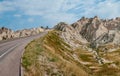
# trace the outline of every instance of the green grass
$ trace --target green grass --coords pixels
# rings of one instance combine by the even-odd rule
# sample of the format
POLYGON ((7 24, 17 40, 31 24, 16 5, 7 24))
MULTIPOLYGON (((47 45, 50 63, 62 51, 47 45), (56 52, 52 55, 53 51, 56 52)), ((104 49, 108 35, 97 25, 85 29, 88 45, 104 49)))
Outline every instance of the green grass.
POLYGON ((49 58, 50 63, 51 62, 55 62, 58 61, 58 58, 56 57, 51 57, 53 58, 49 58))
POLYGON ((36 43, 36 40, 35 40, 30 43, 25 47, 25 51, 22 58, 22 65, 25 69, 29 70, 29 67, 35 64, 36 62, 37 64, 37 61, 38 57, 43 50, 43 49, 39 43, 36 43))
POLYGON ((92 57, 93 58, 91 55, 81 54, 78 56, 84 61, 88 61, 86 62, 92 61, 92 57))

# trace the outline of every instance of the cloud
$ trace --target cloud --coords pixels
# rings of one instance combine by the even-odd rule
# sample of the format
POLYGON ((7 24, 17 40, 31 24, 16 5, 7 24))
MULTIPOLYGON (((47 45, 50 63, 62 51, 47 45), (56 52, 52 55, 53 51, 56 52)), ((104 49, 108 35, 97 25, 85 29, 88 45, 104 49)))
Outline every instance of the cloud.
MULTIPOLYGON (((0 2, 0 12, 5 13, 3 12, 16 11, 18 12, 13 16, 17 17, 21 17, 22 15, 26 15, 31 17, 36 16, 42 18, 48 22, 48 24, 52 25, 60 21, 64 21, 70 23, 74 22, 75 21, 83 16, 89 17, 93 17, 93 16, 97 15, 103 18, 111 18, 115 17, 120 16, 120 1, 118 0, 13 0, 11 1, 8 0, 0 2), (20 12, 20 14, 16 14, 18 13, 20 12)), ((30 22, 34 21, 35 23, 35 20, 30 18, 27 20, 30 22)))
POLYGON ((48 14, 48 15, 44 16, 44 18, 47 20, 47 22, 53 24, 54 25, 60 22, 67 22, 67 23, 72 23, 72 22, 76 21, 76 18, 74 14, 67 14, 67 13, 54 13, 54 14, 48 14), (49 22, 48 21, 49 21, 49 22))
POLYGON ((21 17, 23 15, 18 14, 14 14, 14 17, 21 17))
POLYGON ((28 22, 34 22, 34 19, 32 18, 28 18, 28 22))
MULTIPOLYGON (((70 7, 65 4, 69 2, 66 0, 67 1, 61 0, 57 0, 59 1, 54 0, 50 1, 52 0, 30 0, 32 1, 28 0, 14 0, 16 1, 11 2, 13 1, 4 1, 0 4, 4 7, 10 6, 8 7, 12 8, 8 10, 6 11, 11 11, 9 10, 13 11, 11 9, 15 9, 23 13, 20 13, 24 15, 35 16, 40 16, 45 19, 47 20, 51 20, 49 22, 51 21, 51 23, 56 22, 63 21, 63 20, 68 22, 73 21, 74 17, 75 17, 74 13, 72 14, 71 12, 70 14, 65 11, 70 10, 68 9, 72 8, 72 6, 70 7), (8 3, 5 5, 3 4, 8 3)), ((16 17, 20 17, 20 15, 15 15, 17 14, 13 15, 16 17)), ((4 12, 2 9, 1 12, 4 12)))
POLYGON ((113 18, 119 16, 120 16, 119 12, 120 14, 120 8, 119 10, 120 6, 120 1, 112 0, 106 0, 102 1, 103 0, 99 1, 96 5, 96 3, 94 0, 93 4, 89 5, 90 4, 85 5, 84 3, 83 8, 84 12, 81 13, 81 15, 89 17, 91 17, 95 15, 97 15, 103 18, 113 18))
POLYGON ((24 12, 26 15, 44 15, 50 13, 54 13, 59 11, 61 7, 61 5, 64 0, 60 0, 56 2, 56 0, 51 0, 53 1, 49 0, 30 0, 32 1, 28 0, 24 0, 20 1, 21 0, 17 1, 14 3, 14 5, 24 12))
POLYGON ((15 7, 11 4, 14 4, 8 1, 2 1, 4 2, 0 2, 0 12, 3 13, 1 12, 12 11, 16 9, 12 7, 15 7))

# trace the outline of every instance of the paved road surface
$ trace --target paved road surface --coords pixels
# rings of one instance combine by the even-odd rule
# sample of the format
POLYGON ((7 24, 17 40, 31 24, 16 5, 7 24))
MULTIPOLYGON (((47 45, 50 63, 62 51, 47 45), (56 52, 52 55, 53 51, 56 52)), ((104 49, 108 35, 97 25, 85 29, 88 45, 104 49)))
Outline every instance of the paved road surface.
POLYGON ((45 33, 42 33, 38 35, 28 37, 24 38, 21 38, 13 40, 4 41, 0 42, 0 76, 20 76, 20 61, 23 50, 24 52, 24 47, 31 41, 34 39, 38 38, 46 34, 48 32, 43 32, 45 33))

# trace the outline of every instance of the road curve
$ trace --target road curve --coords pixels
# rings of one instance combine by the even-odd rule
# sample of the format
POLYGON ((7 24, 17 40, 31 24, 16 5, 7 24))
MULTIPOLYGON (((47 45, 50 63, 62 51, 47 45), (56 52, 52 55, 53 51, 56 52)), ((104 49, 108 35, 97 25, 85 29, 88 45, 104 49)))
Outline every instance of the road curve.
POLYGON ((3 42, 0 43, 0 76, 19 76, 20 74, 20 63, 22 52, 23 52, 25 47, 28 43, 34 39, 44 36, 44 35, 48 33, 46 32, 42 33, 38 35, 32 36, 29 37, 16 39, 10 40, 3 42))

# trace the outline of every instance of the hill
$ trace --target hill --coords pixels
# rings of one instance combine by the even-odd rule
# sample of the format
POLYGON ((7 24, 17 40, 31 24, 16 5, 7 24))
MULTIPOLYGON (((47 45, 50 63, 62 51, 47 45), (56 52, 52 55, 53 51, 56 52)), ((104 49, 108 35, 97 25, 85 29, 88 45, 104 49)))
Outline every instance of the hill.
POLYGON ((56 25, 52 31, 48 31, 50 32, 45 36, 43 38, 37 39, 33 41, 27 46, 26 46, 24 54, 22 60, 22 64, 24 68, 25 72, 24 75, 27 76, 118 76, 120 75, 119 70, 120 72, 120 57, 119 59, 120 51, 120 41, 119 43, 120 37, 120 32, 119 34, 120 28, 119 30, 120 24, 120 18, 104 20, 103 19, 99 19, 96 15, 94 18, 86 18, 84 17, 74 23, 69 25, 64 22, 61 22, 56 25))

